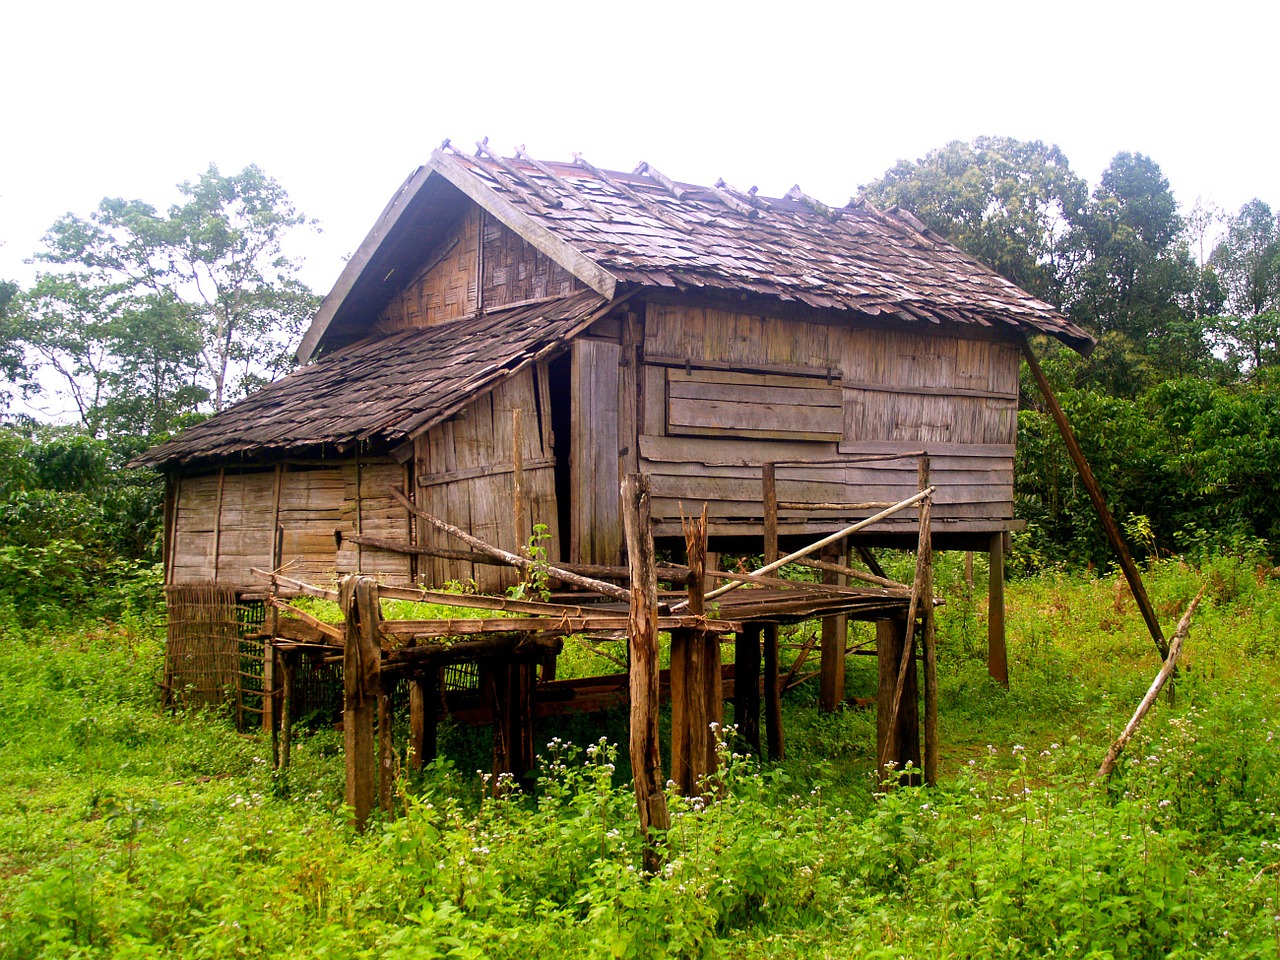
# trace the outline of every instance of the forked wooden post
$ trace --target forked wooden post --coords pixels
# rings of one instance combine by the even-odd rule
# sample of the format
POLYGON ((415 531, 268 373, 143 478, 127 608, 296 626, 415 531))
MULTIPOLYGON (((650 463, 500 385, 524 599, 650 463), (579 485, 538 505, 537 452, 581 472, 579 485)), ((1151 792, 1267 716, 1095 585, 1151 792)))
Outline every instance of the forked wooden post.
POLYGON ((277 652, 282 688, 282 699, 280 715, 280 729, 278 762, 280 770, 286 770, 290 767, 293 714, 293 700, 297 653, 291 652, 277 652))
POLYGON ((343 654, 344 710, 343 714, 346 782, 345 800, 353 812, 353 822, 358 830, 363 830, 376 800, 375 783, 376 760, 373 730, 381 679, 380 607, 376 581, 369 577, 350 575, 340 582, 339 599, 344 618, 344 650, 343 654))
POLYGON ((659 696, 657 583, 651 525, 650 489, 648 478, 638 474, 628 474, 622 482, 621 500, 630 576, 629 652, 630 724, 629 746, 641 829, 645 841, 644 866, 647 872, 656 872, 661 860, 656 843, 671 826, 661 771, 658 726, 659 696))
MULTIPOLYGON (((927 785, 937 784, 940 756, 938 702, 938 684, 932 543, 930 501, 927 501, 921 512, 920 550, 924 553, 922 594, 923 604, 921 608, 922 619, 923 665, 925 696, 925 709, 924 780, 927 785)), ((921 489, 929 487, 930 458, 926 455, 919 459, 919 481, 921 489)))
POLYGON ((394 745, 392 736, 394 705, 393 693, 395 682, 394 676, 384 672, 380 677, 380 684, 377 703, 378 763, 379 768, 378 781, 379 804, 384 813, 392 812, 394 768, 394 745))

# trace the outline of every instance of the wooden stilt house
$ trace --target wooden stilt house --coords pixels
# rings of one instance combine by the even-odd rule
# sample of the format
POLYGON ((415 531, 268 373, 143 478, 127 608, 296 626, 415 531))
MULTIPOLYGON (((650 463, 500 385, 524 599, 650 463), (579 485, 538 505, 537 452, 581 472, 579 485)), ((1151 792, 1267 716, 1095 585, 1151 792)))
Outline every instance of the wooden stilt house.
MULTIPOLYGON (((566 164, 444 147, 402 184, 324 302, 299 348, 300 369, 141 458, 167 475, 165 583, 244 592, 262 588, 250 568, 277 569, 313 582, 360 570, 389 583, 472 581, 488 592, 512 583, 511 570, 476 564, 392 496, 400 489, 420 508, 509 551, 540 529, 553 560, 612 566, 624 561, 619 479, 634 472, 651 477, 653 534, 678 539, 681 519, 707 504, 711 549, 761 550, 765 519, 761 490, 767 464, 776 478, 778 536, 784 542, 838 530, 917 489, 917 452, 930 457, 934 548, 996 550, 1014 525, 1013 483, 1020 352, 1025 336, 1044 333, 1085 352, 1093 340, 1055 311, 927 230, 905 210, 879 211, 864 201, 829 208, 795 187, 778 199, 730 186, 676 183, 645 162, 629 173, 602 171, 581 158, 566 164)), ((861 531, 857 545, 916 545, 916 513, 907 510, 861 531)))

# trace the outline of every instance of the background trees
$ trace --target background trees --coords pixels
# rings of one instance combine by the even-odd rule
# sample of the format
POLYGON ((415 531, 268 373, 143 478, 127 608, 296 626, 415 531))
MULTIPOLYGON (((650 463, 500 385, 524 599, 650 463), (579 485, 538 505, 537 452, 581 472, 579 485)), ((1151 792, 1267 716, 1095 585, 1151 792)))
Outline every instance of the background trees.
POLYGON ((106 198, 88 218, 67 214, 52 225, 37 259, 57 269, 42 274, 25 298, 16 338, 34 363, 56 374, 90 434, 165 433, 186 416, 206 408, 215 412, 291 367, 291 345, 319 301, 296 277, 297 263, 284 254, 284 243, 290 231, 309 226, 280 185, 253 165, 227 177, 212 165, 196 179, 177 187, 184 200, 162 213, 143 201, 106 198))

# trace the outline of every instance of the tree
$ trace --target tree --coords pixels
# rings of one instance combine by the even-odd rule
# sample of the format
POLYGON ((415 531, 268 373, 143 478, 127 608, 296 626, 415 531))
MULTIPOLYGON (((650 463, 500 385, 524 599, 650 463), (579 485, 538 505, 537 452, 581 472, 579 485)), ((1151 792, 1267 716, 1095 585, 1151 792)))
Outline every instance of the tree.
POLYGON ((1236 215, 1227 218, 1227 234, 1211 255, 1210 264, 1222 281, 1229 313, 1222 318, 1219 325, 1221 345, 1243 366, 1255 370, 1274 363, 1280 352, 1280 220, 1263 200, 1255 199, 1243 205, 1236 215))
POLYGON ((1194 261, 1168 180, 1153 159, 1139 153, 1119 152, 1102 176, 1079 223, 1085 242, 1086 260, 1066 309, 1071 319, 1094 331, 1101 341, 1085 377, 1116 395, 1132 397, 1167 377, 1208 372, 1216 365, 1211 351, 1209 318, 1218 299, 1213 279, 1194 261))
MULTIPOLYGON (((195 181, 183 182, 178 188, 185 201, 171 206, 164 215, 140 200, 104 199, 87 220, 69 214, 58 220, 47 233, 42 261, 74 268, 77 282, 94 290, 97 300, 131 298, 128 318, 134 332, 163 333, 164 324, 144 323, 144 318, 161 312, 198 332, 201 373, 215 410, 292 366, 290 346, 317 305, 317 298, 296 277, 298 265, 283 253, 283 242, 291 230, 311 225, 294 207, 283 188, 254 165, 227 177, 213 165, 195 181)), ((151 385, 155 387, 156 366, 152 363, 151 385)))
POLYGON ((1062 307, 1083 256, 1077 226, 1088 199, 1088 185, 1071 171, 1067 158, 1058 147, 1004 137, 979 137, 971 144, 955 141, 915 162, 901 161, 880 179, 861 189, 876 204, 903 206, 953 243, 1020 286, 1057 307, 1062 307))
MULTIPOLYGON (((20 330, 21 317, 20 290, 17 284, 0 280, 0 376, 5 382, 21 386, 25 391, 30 389, 29 369, 25 361, 20 330)), ((0 410, 7 405, 9 398, 8 393, 0 393, 0 410)))

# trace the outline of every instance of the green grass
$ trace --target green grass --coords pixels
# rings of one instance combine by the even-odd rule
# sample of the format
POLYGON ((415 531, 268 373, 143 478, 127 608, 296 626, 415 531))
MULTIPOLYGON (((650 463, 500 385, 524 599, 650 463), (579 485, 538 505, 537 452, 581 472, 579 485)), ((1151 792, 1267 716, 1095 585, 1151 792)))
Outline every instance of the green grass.
MULTIPOLYGON (((1109 785, 1092 783, 1100 758, 1148 685, 1159 661, 1130 597, 1116 580, 1055 572, 1009 584, 1010 689, 986 678, 985 569, 968 592, 957 555, 942 556, 937 579, 948 601, 939 620, 944 782, 936 789, 875 790, 873 711, 818 715, 812 682, 785 698, 788 760, 761 768, 728 741, 726 771, 702 801, 675 800, 666 869, 644 879, 625 755, 625 714, 569 718, 538 728, 547 748, 536 794, 493 796, 473 769, 487 765, 485 733, 451 726, 441 736, 449 760, 403 782, 396 815, 355 836, 343 811, 340 734, 324 729, 300 737, 287 779, 271 773, 269 741, 237 732, 218 714, 174 716, 158 708, 159 628, 147 619, 46 630, 6 626, 0 639, 0 957, 530 956, 919 957, 1280 957, 1280 729, 1280 586, 1253 562, 1222 556, 1195 568, 1167 560, 1148 571, 1148 590, 1169 629, 1202 583, 1208 587, 1187 644, 1174 707, 1163 701, 1153 710, 1109 785)), ((848 693, 868 697, 874 689, 874 658, 850 657, 848 693)), ((614 667, 585 653, 576 670, 611 673, 614 667)))

